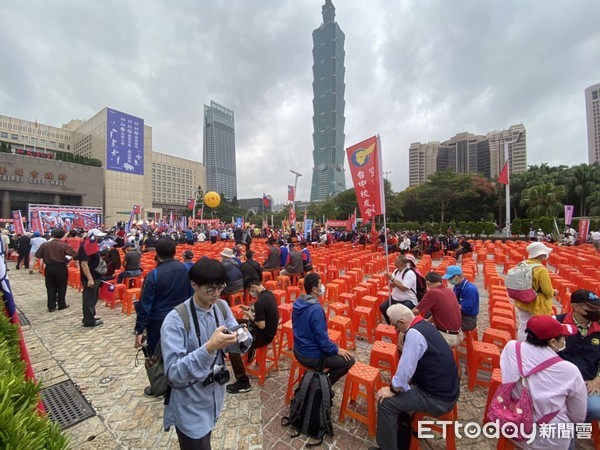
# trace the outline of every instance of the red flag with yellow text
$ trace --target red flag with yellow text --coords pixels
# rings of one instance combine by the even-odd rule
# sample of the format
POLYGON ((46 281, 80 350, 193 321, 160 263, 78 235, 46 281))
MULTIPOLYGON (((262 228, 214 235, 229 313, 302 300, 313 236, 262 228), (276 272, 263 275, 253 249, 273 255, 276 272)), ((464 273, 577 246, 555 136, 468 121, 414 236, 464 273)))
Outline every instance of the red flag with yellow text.
POLYGON ((373 219, 375 216, 385 214, 385 208, 381 154, 381 146, 379 136, 374 136, 370 138, 346 149, 351 173, 358 203, 362 218, 365 222, 373 219))

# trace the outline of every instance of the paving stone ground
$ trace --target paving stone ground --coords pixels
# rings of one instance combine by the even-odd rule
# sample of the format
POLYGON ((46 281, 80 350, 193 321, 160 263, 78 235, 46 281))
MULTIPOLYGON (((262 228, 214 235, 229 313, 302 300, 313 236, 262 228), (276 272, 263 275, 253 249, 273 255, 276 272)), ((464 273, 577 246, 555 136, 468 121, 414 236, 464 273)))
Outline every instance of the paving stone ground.
MULTIPOLYGON (((104 302, 98 302, 97 313, 105 324, 96 328, 81 328, 81 293, 69 287, 67 294, 70 309, 49 313, 46 308, 45 289, 42 275, 36 272, 32 276, 26 270, 14 271, 14 263, 9 262, 9 276, 17 305, 30 321, 32 325, 22 327, 36 377, 46 387, 70 379, 75 383, 97 412, 96 416, 67 429, 72 449, 179 449, 175 431, 164 432, 162 428, 163 405, 161 400, 147 398, 142 394, 147 381, 142 365, 136 366, 133 334, 134 317, 122 314, 119 306, 113 310, 104 306, 104 302)), ((277 373, 270 376, 261 388, 256 379, 252 380, 253 389, 249 393, 234 395, 227 394, 225 407, 212 436, 212 449, 241 450, 272 449, 303 449, 310 438, 291 438, 291 430, 280 425, 281 418, 287 414, 288 408, 284 403, 289 373, 290 362, 284 358, 277 373)), ((343 424, 337 420, 343 391, 343 379, 335 387, 336 392, 332 415, 334 419, 334 437, 327 437, 320 448, 346 450, 365 449, 376 443, 368 436, 367 426, 348 417, 343 424)), ((488 389, 477 386, 474 391, 469 391, 463 375, 458 410, 460 421, 481 423, 488 389)), ((487 310, 488 298, 483 286, 483 276, 478 274, 476 282, 481 295, 481 310, 478 325, 480 337, 488 325, 487 310)), ((462 438, 458 442, 458 449, 496 449, 496 441, 481 437, 477 439, 462 438)), ((355 354, 357 360, 368 363, 370 346, 365 342, 359 340, 355 354)), ((444 440, 439 438, 420 441, 421 449, 446 449, 444 440)), ((577 442, 577 448, 588 450, 593 448, 590 441, 577 442)), ((363 399, 354 406, 360 410, 367 410, 363 399)))

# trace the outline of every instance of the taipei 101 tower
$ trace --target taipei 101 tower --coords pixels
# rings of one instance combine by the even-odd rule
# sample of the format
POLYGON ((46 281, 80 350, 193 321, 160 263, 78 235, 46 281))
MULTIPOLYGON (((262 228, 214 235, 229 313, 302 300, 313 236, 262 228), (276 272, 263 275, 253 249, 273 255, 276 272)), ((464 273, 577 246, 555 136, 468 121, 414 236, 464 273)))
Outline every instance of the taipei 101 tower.
POLYGON ((323 23, 313 31, 313 97, 313 159, 314 163, 311 190, 311 202, 316 201, 326 200, 346 189, 344 166, 345 155, 344 146, 345 136, 344 132, 345 122, 344 112, 345 108, 344 94, 345 90, 344 78, 345 74, 344 61, 345 56, 344 47, 345 36, 335 20, 335 8, 330 0, 326 0, 322 8, 323 23))

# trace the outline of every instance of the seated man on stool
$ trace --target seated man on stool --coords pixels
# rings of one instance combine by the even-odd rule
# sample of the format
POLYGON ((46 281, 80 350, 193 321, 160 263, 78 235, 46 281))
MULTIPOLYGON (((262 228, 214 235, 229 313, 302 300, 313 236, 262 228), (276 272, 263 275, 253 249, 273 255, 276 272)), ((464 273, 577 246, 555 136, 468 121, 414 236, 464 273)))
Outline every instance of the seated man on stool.
POLYGON ((328 373, 332 386, 350 370, 355 361, 351 354, 346 350, 337 347, 329 338, 325 312, 319 302, 318 297, 325 294, 325 288, 318 274, 313 272, 306 275, 304 279, 304 287, 306 294, 301 295, 293 304, 292 321, 294 340, 294 355, 301 364, 312 369, 321 367, 330 369, 328 373))
MULTIPOLYGON (((262 347, 269 345, 275 337, 279 320, 279 313, 276 299, 272 292, 268 290, 264 287, 259 279, 254 278, 248 280, 245 286, 252 298, 256 300, 252 308, 244 306, 242 308, 246 319, 238 319, 238 323, 246 323, 253 339, 252 344, 248 351, 248 361, 252 360, 256 349, 262 347)), ((247 392, 251 390, 251 386, 243 364, 242 356, 238 353, 229 353, 231 363, 236 381, 227 386, 227 393, 236 393, 247 392)))
POLYGON ((141 262, 142 252, 135 248, 135 244, 130 242, 126 244, 125 249, 125 256, 123 262, 124 270, 118 274, 117 283, 123 283, 125 278, 132 278, 137 277, 142 274, 141 266, 141 262))
MULTIPOLYGON (((411 310, 402 304, 391 305, 387 312, 391 322, 401 332, 405 333, 402 354, 396 372, 391 381, 390 386, 379 389, 376 396, 378 404, 376 441, 382 450, 409 449, 412 436, 411 425, 411 413, 416 412, 424 412, 436 417, 450 412, 459 398, 459 380, 457 368, 450 348, 436 328, 421 317, 415 317, 411 310)), ((374 450, 379 447, 369 447, 374 450)))

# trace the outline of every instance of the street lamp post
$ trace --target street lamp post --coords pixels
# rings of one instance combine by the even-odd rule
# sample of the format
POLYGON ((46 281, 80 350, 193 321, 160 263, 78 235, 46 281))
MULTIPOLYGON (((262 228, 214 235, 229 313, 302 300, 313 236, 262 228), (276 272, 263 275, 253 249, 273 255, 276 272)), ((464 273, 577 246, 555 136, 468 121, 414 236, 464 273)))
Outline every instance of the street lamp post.
POLYGON ((389 171, 386 171, 382 173, 384 174, 382 175, 384 175, 386 180, 389 178, 387 176, 393 172, 389 171))
MULTIPOLYGON (((505 212, 506 218, 506 222, 505 231, 506 237, 510 237, 511 235, 510 205, 510 177, 508 178, 509 182, 505 186, 505 200, 506 208, 505 212)), ((507 170, 510 174, 509 151, 509 145, 511 145, 518 142, 523 132, 519 132, 515 138, 509 141, 505 140, 504 143, 504 148, 505 164, 508 164, 507 170)))
MULTIPOLYGON (((296 210, 295 207, 295 203, 297 186, 298 178, 304 175, 296 171, 290 169, 290 172, 295 175, 294 190, 293 196, 292 207, 294 211, 294 215, 296 210)), ((295 229, 295 222, 293 225, 295 229)))

